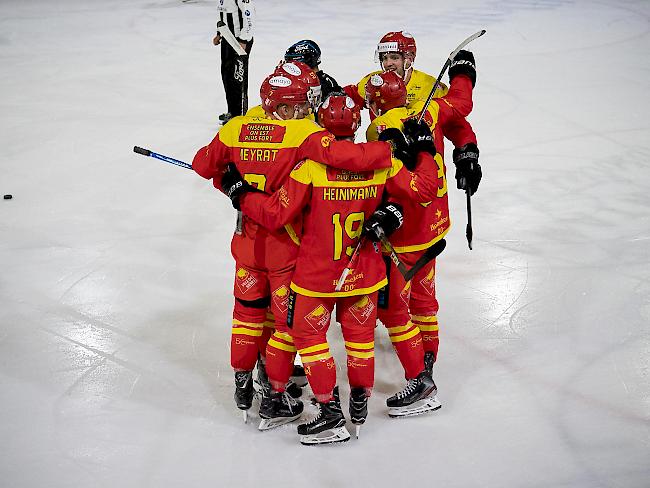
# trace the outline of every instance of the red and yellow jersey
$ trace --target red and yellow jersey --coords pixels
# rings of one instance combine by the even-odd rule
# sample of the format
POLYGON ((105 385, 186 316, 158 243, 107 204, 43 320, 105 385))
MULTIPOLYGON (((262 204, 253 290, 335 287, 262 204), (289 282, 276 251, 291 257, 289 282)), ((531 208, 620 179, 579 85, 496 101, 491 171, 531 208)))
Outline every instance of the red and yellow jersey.
MULTIPOLYGON (((267 116, 262 106, 263 105, 257 105, 252 107, 247 111, 245 115, 251 117, 264 118, 268 117, 267 116)), ((304 118, 315 122, 315 117, 314 113, 309 112, 311 113, 304 118)))
MULTIPOLYGON (((416 101, 426 101, 427 98, 436 80, 435 77, 421 71, 412 69, 409 81, 406 85, 407 93, 407 107, 411 107, 416 101)), ((366 92, 365 88, 368 81, 372 75, 383 72, 381 71, 374 71, 361 79, 357 85, 349 85, 345 87, 346 93, 359 105, 365 105, 365 100, 366 92)), ((440 83, 434 95, 436 97, 442 97, 447 93, 448 89, 444 83, 440 83)))
POLYGON ((438 194, 438 170, 430 155, 422 153, 418 165, 418 171, 414 174, 407 171, 399 160, 392 159, 390 168, 364 172, 354 172, 332 168, 320 163, 310 160, 299 163, 290 174, 289 178, 279 190, 270 196, 260 193, 247 193, 240 198, 242 213, 270 229, 276 229, 301 215, 303 232, 291 288, 302 295, 335 297, 359 295, 372 293, 386 284, 385 266, 379 250, 368 241, 361 248, 355 269, 349 274, 341 290, 335 292, 335 287, 359 240, 365 219, 371 215, 382 200, 384 189, 392 195, 421 202, 427 202, 438 194))
MULTIPOLYGON (((443 158, 444 152, 444 135, 459 147, 470 142, 476 143, 476 137, 470 125, 456 106, 471 103, 471 95, 468 102, 466 96, 468 85, 471 93, 471 81, 466 76, 459 76, 454 78, 448 94, 441 99, 432 99, 423 120, 432 128, 435 145, 438 152, 435 159, 438 164, 438 174, 441 184, 436 198, 430 202, 423 204, 408 200, 399 200, 404 209, 405 219, 403 226, 391 236, 391 242, 398 253, 419 251, 428 247, 445 236, 451 225, 448 205, 446 171, 443 158)), ((388 128, 403 129, 403 122, 408 119, 418 117, 425 103, 419 102, 410 107, 401 107, 392 109, 373 120, 367 130, 367 141, 377 140, 379 133, 388 128)))

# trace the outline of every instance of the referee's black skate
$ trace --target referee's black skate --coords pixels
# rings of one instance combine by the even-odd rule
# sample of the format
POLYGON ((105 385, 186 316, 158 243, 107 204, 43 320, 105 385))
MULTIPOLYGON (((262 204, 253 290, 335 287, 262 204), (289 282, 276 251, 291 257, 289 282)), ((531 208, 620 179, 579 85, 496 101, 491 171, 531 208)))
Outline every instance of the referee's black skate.
POLYGON ((389 417, 404 417, 418 415, 438 409, 442 406, 436 397, 437 389, 435 383, 427 371, 424 370, 415 378, 408 380, 406 387, 394 395, 387 399, 386 403, 389 408, 389 417))
POLYGON ((303 411, 304 407, 302 402, 291 397, 286 391, 282 392, 270 391, 267 395, 263 396, 260 406, 259 415, 262 420, 259 425, 259 430, 269 430, 293 421, 299 418, 303 411))
POLYGON ((238 408, 243 411, 243 416, 244 422, 247 422, 247 410, 251 408, 253 397, 255 392, 253 386, 252 371, 235 371, 235 388, 234 399, 238 408))
POLYGON ((233 116, 231 113, 227 112, 220 115, 219 116, 219 124, 221 125, 225 125, 229 120, 233 118, 233 116))
POLYGON ((365 423, 368 413, 368 397, 366 393, 366 389, 362 387, 352 387, 350 393, 349 406, 350 420, 355 425, 356 431, 356 437, 359 438, 361 425, 365 423))
POLYGON ((350 435, 345 426, 346 421, 341 408, 338 392, 338 386, 334 390, 334 397, 328 402, 323 403, 317 402, 318 413, 316 417, 309 422, 298 425, 298 433, 300 436, 300 442, 304 445, 311 445, 335 443, 349 441, 350 435))

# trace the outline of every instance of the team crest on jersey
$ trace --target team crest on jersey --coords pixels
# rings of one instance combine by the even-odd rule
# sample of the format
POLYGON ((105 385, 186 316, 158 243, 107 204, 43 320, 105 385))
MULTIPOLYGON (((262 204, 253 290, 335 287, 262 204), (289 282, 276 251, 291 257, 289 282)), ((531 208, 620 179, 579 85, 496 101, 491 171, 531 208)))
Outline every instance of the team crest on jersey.
POLYGON ((326 169, 326 173, 328 181, 354 182, 361 181, 367 181, 371 180, 374 176, 374 171, 364 172, 355 172, 347 170, 338 169, 332 168, 328 166, 326 169))
POLYGON ((238 287, 243 294, 247 292, 256 284, 258 280, 247 270, 243 268, 239 268, 236 273, 236 279, 235 281, 238 287))
POLYGON ((242 125, 239 136, 239 142, 255 142, 278 143, 282 142, 284 138, 286 130, 286 127, 278 125, 263 123, 251 123, 242 125))
POLYGON ((375 309, 375 306, 372 300, 367 296, 363 296, 363 297, 352 305, 348 309, 351 314, 360 324, 364 324, 372 314, 375 309))
POLYGON ((272 297, 273 301, 277 308, 283 312, 287 311, 288 307, 289 289, 286 285, 282 285, 272 293, 272 297))
POLYGON ((424 289, 430 296, 434 296, 435 292, 435 268, 432 268, 426 276, 420 282, 424 289))
POLYGON ((334 136, 330 135, 327 135, 322 137, 321 142, 322 146, 325 148, 329 147, 330 143, 334 140, 334 136))
POLYGON ((328 326, 330 321, 330 313, 322 304, 319 305, 307 315, 305 316, 305 320, 316 330, 320 330, 328 326))
POLYGON ((401 292, 400 291, 400 296, 404 303, 408 305, 410 300, 411 290, 411 281, 410 281, 405 284, 405 285, 401 292))

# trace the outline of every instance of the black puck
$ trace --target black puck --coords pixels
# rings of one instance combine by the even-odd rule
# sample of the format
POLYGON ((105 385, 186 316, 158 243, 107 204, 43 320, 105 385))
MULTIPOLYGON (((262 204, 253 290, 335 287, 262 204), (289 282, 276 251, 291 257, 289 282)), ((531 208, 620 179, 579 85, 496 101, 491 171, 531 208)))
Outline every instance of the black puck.
POLYGON ((6 200, 12 199, 14 197, 10 194, 5 194, 3 198, 6 200))

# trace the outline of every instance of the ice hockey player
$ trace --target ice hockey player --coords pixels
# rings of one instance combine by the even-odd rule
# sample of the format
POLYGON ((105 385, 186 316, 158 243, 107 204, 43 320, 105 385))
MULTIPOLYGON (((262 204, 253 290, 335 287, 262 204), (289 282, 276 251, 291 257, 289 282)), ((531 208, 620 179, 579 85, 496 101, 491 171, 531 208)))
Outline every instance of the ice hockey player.
MULTIPOLYGON (((388 33, 382 37, 377 46, 374 59, 380 63, 381 71, 375 71, 363 77, 357 85, 349 85, 345 87, 346 93, 352 97, 357 104, 364 106, 366 102, 366 95, 365 91, 367 83, 370 77, 381 72, 393 71, 405 82, 407 93, 407 107, 411 108, 414 103, 418 101, 424 102, 427 98, 436 81, 435 77, 413 68, 417 51, 415 40, 410 33, 402 31, 388 33)), ((447 93, 448 87, 441 82, 433 97, 442 97, 447 93)), ((472 108, 470 103, 469 107, 463 105, 456 108, 466 117, 472 108)), ((469 95, 471 100, 471 90, 469 95)))
MULTIPOLYGON (((309 120, 315 121, 315 113, 322 100, 322 92, 319 79, 315 72, 307 64, 300 61, 294 61, 290 62, 282 62, 276 67, 275 72, 279 72, 279 74, 288 74, 292 76, 299 72, 298 79, 309 87, 308 93, 309 109, 308 113, 303 117, 309 120)), ((247 116, 251 117, 266 118, 265 107, 261 104, 253 107, 246 112, 247 116)))
MULTIPOLYGON (((404 227, 394 234, 391 240, 396 251, 407 266, 412 266, 427 248, 445 236, 450 226, 445 169, 443 158, 444 150, 443 133, 460 149, 454 150, 454 161, 457 166, 457 178, 461 176, 478 185, 480 170, 476 137, 470 125, 454 107, 466 102, 465 98, 471 79, 471 73, 455 70, 450 73, 450 90, 442 99, 433 99, 420 126, 415 122, 425 104, 418 102, 408 108, 406 100, 406 88, 401 78, 392 71, 376 74, 369 78, 366 87, 367 104, 376 116, 367 129, 367 140, 377 140, 384 133, 398 129, 415 138, 424 125, 431 127, 438 152, 436 159, 442 184, 439 189, 435 206, 405 200, 400 202, 409 218, 404 227)), ((390 262, 389 283, 386 291, 387 308, 379 310, 379 318, 387 328, 395 350, 405 370, 407 384, 404 389, 388 399, 389 415, 397 417, 415 415, 440 408, 435 389, 426 395, 425 377, 432 378, 438 347, 438 304, 435 294, 435 259, 418 272, 410 282, 406 282, 390 262)))
MULTIPOLYGON (((277 190, 298 160, 309 158, 352 171, 362 171, 390 167, 391 145, 384 142, 358 144, 348 141, 336 141, 332 134, 304 118, 309 111, 308 86, 302 81, 300 68, 296 64, 279 68, 262 82, 260 93, 267 118, 263 119, 244 116, 235 117, 225 124, 209 145, 198 150, 191 166, 202 177, 213 180, 215 187, 219 188, 224 169, 229 162, 235 163, 245 180, 260 190, 270 192, 277 190)), ((266 349, 267 356, 266 371, 273 387, 272 395, 261 402, 264 410, 271 408, 280 410, 290 419, 296 419, 302 410, 302 403, 293 401, 283 392, 292 370, 295 347, 286 327, 287 300, 291 274, 298 249, 292 228, 270 232, 249 219, 244 217, 241 232, 233 235, 231 250, 236 262, 234 290, 235 300, 232 323, 231 364, 235 371, 235 401, 239 409, 246 411, 251 407, 253 396, 252 371, 256 362, 268 307, 274 312, 276 329, 266 349)))
MULTIPOLYGON (((379 248, 370 241, 378 239, 373 230, 379 225, 388 236, 400 226, 403 219, 399 203, 381 203, 385 188, 391 197, 426 202, 436 199, 438 189, 438 167, 432 157, 433 143, 429 133, 430 149, 417 154, 417 168, 415 173, 408 172, 400 160, 392 159, 390 168, 364 172, 355 172, 331 168, 310 159, 298 163, 280 189, 272 195, 254 191, 232 165, 222 179, 223 190, 246 215, 270 230, 276 230, 300 216, 303 223, 301 243, 290 287, 288 320, 291 336, 303 362, 319 411, 315 419, 298 427, 302 444, 316 444, 346 441, 349 437, 336 388, 336 368, 326 336, 335 305, 345 341, 350 388, 350 414, 352 422, 357 425, 364 423, 367 415, 367 402, 374 383, 374 333, 377 309, 377 290, 386 285, 385 267, 379 248), (337 283, 354 252, 355 264, 339 288, 337 283)), ((318 112, 320 123, 340 139, 353 137, 360 122, 359 107, 346 95, 332 95, 324 102, 318 112)))
POLYGON ((319 79, 321 87, 321 92, 323 101, 330 93, 337 92, 341 92, 342 88, 338 84, 335 79, 320 69, 321 57, 321 49, 315 41, 305 39, 297 42, 290 46, 285 53, 284 58, 285 62, 299 61, 305 63, 315 72, 319 79))

